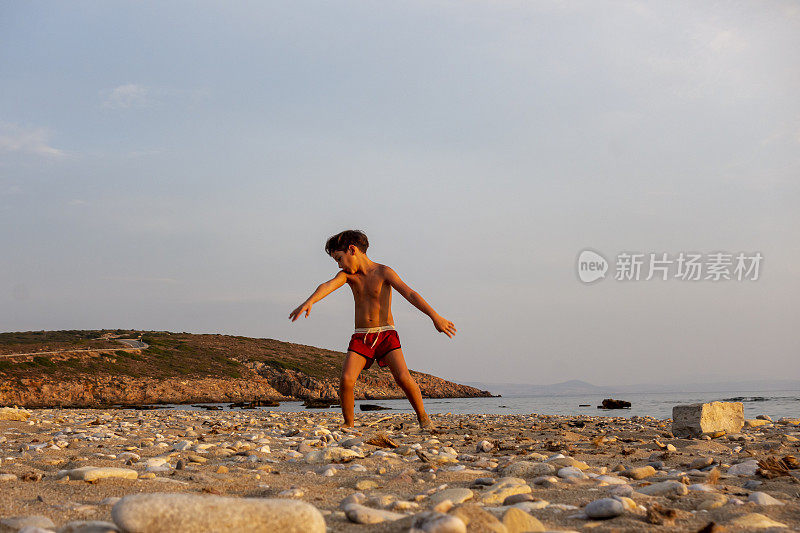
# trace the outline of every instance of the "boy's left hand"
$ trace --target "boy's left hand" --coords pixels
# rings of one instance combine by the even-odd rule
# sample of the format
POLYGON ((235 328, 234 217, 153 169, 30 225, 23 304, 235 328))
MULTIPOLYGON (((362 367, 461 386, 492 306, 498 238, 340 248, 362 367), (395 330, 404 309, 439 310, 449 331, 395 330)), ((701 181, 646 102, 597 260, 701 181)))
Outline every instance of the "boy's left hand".
POLYGON ((445 333, 448 337, 452 338, 457 331, 453 323, 446 319, 440 316, 438 316, 433 319, 434 325, 437 331, 445 333))

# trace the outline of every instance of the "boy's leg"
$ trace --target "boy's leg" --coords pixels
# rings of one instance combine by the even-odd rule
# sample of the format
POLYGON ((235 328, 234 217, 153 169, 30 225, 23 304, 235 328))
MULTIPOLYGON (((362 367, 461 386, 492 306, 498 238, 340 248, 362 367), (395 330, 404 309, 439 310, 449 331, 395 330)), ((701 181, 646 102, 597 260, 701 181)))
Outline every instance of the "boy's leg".
POLYGON ((384 358, 396 382, 401 388, 410 402, 416 413, 421 426, 426 427, 430 425, 430 421, 425 411, 422 398, 419 387, 408 370, 401 348, 387 352, 384 358))
POLYGON ((349 350, 343 364, 340 381, 339 398, 344 419, 344 425, 350 427, 354 426, 354 386, 358 376, 367 362, 366 358, 349 350))

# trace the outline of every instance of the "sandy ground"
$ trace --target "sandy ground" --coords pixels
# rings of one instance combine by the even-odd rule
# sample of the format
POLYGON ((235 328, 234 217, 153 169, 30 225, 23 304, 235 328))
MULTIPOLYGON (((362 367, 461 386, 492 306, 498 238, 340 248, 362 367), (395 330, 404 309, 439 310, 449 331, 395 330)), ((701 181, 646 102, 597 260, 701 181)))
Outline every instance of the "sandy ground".
POLYGON ((357 413, 357 428, 340 430, 341 416, 320 412, 280 413, 259 410, 223 411, 49 410, 32 410, 27 420, 0 420, 0 519, 41 515, 53 521, 53 531, 76 519, 112 521, 111 510, 119 497, 142 492, 184 492, 250 498, 294 498, 312 504, 323 514, 328 531, 408 531, 417 514, 434 508, 469 521, 467 531, 521 531, 511 519, 501 524, 512 503, 498 487, 505 479, 508 494, 530 494, 514 505, 541 522, 532 530, 613 531, 698 531, 714 522, 717 531, 769 530, 770 522, 749 515, 765 516, 783 531, 800 529, 800 470, 788 470, 789 474, 767 480, 744 462, 798 455, 800 428, 795 420, 776 421, 712 439, 673 439, 669 421, 641 418, 480 415, 433 415, 433 430, 421 431, 410 415, 357 413), (104 478, 92 482, 68 479, 66 471, 86 466, 125 468, 136 479, 104 478), (618 515, 605 519, 587 518, 585 505, 606 497, 622 503, 618 515), (366 519, 341 505, 346 496, 367 508, 366 519), (365 524, 352 521, 376 521, 369 509, 395 512, 382 522, 365 524), (646 487, 671 480, 661 494, 646 495, 646 487), (470 489, 453 493, 453 506, 436 494, 452 488, 470 489), (631 471, 649 464, 653 469, 631 471))

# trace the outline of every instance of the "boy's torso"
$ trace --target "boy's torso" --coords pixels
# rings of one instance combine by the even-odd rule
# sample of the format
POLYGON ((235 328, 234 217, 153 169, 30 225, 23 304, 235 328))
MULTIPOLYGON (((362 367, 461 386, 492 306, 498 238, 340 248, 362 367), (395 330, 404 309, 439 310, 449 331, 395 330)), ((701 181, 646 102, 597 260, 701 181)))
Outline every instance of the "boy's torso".
POLYGON ((386 278, 386 266, 377 263, 372 270, 367 272, 359 271, 354 274, 346 273, 348 283, 353 293, 355 305, 355 328, 366 328, 394 324, 391 309, 391 287, 386 278))

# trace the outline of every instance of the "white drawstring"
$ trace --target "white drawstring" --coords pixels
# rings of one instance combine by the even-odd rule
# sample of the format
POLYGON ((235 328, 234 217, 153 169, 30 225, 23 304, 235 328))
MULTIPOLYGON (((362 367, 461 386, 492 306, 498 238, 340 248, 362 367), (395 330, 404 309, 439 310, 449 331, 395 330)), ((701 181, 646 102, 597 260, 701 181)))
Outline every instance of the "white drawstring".
POLYGON ((371 347, 374 348, 380 336, 380 332, 391 330, 395 329, 393 325, 388 325, 384 326, 380 326, 371 328, 356 328, 354 333, 364 333, 364 343, 366 344, 367 335, 371 333, 378 333, 371 347))

